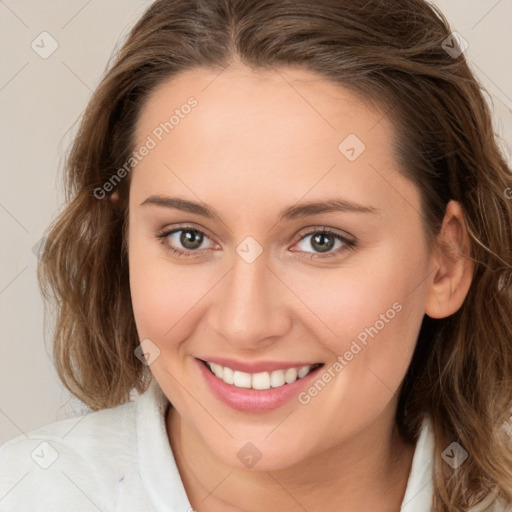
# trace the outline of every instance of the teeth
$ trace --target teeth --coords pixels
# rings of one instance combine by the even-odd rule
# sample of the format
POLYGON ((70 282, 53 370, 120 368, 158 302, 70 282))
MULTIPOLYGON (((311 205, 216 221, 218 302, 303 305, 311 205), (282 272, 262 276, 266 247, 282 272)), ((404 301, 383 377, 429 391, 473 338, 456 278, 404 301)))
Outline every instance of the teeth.
POLYGON ((234 374, 234 372, 231 368, 225 367, 224 368, 223 375, 222 379, 225 380, 223 381, 229 384, 233 384, 234 382, 233 378, 234 374))
POLYGON ((223 367, 217 364, 213 363, 211 363, 211 369, 212 371, 218 378, 223 379, 223 367))
POLYGON ((282 370, 276 370, 278 371, 273 371, 270 375, 270 381, 271 387, 279 387, 285 384, 285 380, 284 371, 282 370))
POLYGON ((298 374, 297 369, 293 368, 289 368, 291 369, 287 369, 284 375, 285 381, 285 382, 289 384, 293 382, 298 379, 297 378, 298 374))
POLYGON ((271 387, 270 378, 270 374, 267 372, 260 372, 262 373, 253 374, 252 377, 252 387, 253 389, 264 390, 268 389, 271 387))
POLYGON ((302 378, 308 374, 310 368, 309 366, 305 366, 301 368, 300 368, 298 372, 298 378, 302 378))
POLYGON ((247 388, 251 388, 251 374, 244 372, 238 371, 234 371, 233 376, 233 383, 236 387, 247 388))
POLYGON ((305 377, 312 369, 317 367, 317 365, 311 365, 283 370, 277 370, 270 372, 261 372, 253 374, 234 370, 228 367, 223 367, 215 363, 209 362, 205 362, 215 376, 227 383, 237 387, 250 389, 263 390, 280 387, 286 384, 291 384, 296 380, 305 377))

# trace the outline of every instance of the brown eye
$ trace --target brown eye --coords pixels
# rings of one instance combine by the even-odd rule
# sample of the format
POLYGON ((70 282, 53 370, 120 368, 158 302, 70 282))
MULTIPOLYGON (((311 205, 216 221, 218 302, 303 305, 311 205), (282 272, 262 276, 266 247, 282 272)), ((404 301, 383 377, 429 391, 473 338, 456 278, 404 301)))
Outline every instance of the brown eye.
POLYGON ((167 229, 157 234, 157 237, 165 249, 170 251, 179 256, 194 256, 202 254, 207 248, 215 248, 216 245, 206 234, 199 230, 192 227, 183 226, 175 229, 167 229), (210 247, 204 246, 207 241, 211 242, 210 247))
POLYGON ((333 248, 335 241, 334 236, 322 233, 317 233, 312 237, 310 242, 311 246, 319 252, 328 252, 333 248))
POLYGON ((189 229, 182 229, 180 235, 179 239, 184 249, 190 250, 194 250, 199 248, 203 240, 204 235, 198 231, 193 230, 189 229))
POLYGON ((327 228, 324 228, 309 232, 304 234, 296 245, 300 251, 311 255, 312 258, 319 257, 317 258, 335 256, 340 255, 348 250, 354 248, 356 244, 354 240, 351 240, 344 236, 327 228))

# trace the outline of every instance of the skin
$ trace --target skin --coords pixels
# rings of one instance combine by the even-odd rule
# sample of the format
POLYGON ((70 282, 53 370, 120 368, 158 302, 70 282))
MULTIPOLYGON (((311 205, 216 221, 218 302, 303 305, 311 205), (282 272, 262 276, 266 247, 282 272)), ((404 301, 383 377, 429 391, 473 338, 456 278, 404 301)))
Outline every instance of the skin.
MULTIPOLYGON (((136 147, 192 95, 199 103, 134 169, 131 174, 128 238, 131 294, 140 340, 149 338, 161 352, 149 368, 172 404, 167 415, 168 436, 191 504, 198 511, 324 510, 399 511, 415 449, 401 438, 394 425, 399 388, 411 359, 424 313, 440 319, 459 309, 470 285, 472 265, 463 254, 469 244, 459 204, 450 201, 435 251, 427 247, 417 187, 400 173, 392 142, 393 128, 388 119, 347 90, 311 72, 295 68, 261 71, 235 63, 223 71, 199 68, 182 74, 156 88, 142 110, 136 129, 136 147), (374 324, 396 302, 403 308, 306 406, 294 399, 272 412, 254 413, 235 411, 214 397, 195 365, 194 358, 212 355, 247 361, 275 360, 323 362, 327 368, 346 352, 357 335, 374 324), (372 212, 330 211, 277 222, 278 213, 288 206, 337 197, 376 209, 372 212), (206 234, 200 247, 191 256, 178 256, 165 249, 157 235, 164 229, 178 229, 184 223, 206 234), (152 204, 140 205, 151 195, 178 197, 210 206, 219 214, 219 219, 152 204), (329 257, 323 256, 308 234, 325 226, 356 241, 353 250, 336 241, 329 257), (367 147, 355 161, 349 161, 337 148, 349 134, 355 134, 367 147), (255 239, 264 251, 253 263, 247 263, 235 250, 248 235, 255 239), (247 442, 254 443, 263 457, 249 470, 236 455, 247 442)), ((179 234, 166 237, 167 243, 183 250, 179 234)))

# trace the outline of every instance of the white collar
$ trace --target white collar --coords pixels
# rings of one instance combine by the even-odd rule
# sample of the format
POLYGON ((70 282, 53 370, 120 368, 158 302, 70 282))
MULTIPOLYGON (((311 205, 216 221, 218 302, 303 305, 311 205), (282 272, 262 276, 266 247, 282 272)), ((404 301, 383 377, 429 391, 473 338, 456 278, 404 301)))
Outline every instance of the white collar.
POLYGON ((136 423, 139 472, 144 485, 151 501, 157 512, 190 512, 191 507, 178 470, 168 439, 165 417, 169 401, 154 378, 153 378, 147 391, 141 395, 137 401, 137 415, 136 423))
POLYGON ((433 472, 434 448, 435 444, 431 421, 429 417, 425 416, 422 422, 414 453, 410 472, 400 512, 431 512, 433 493, 433 472))

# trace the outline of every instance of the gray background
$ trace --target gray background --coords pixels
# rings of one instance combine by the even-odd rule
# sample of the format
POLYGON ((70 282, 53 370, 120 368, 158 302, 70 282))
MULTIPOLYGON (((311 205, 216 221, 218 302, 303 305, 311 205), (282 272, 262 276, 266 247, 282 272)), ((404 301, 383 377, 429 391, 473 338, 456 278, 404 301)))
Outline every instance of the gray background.
MULTIPOLYGON (((1 164, 0 215, 1 238, 0 247, 0 409, 0 443, 44 424, 81 413, 85 409, 61 385, 52 366, 50 355, 50 335, 44 340, 43 307, 36 281, 36 257, 33 250, 48 225, 61 208, 64 199, 61 182, 64 155, 69 146, 76 122, 98 82, 114 49, 151 2, 147 0, 56 0, 41 2, 34 0, 0 0, 0 120, 0 160, 1 164), (57 50, 44 60, 30 45, 40 43, 42 32, 48 32, 58 45, 57 50)), ((509 144, 512 139, 512 36, 510 28, 512 17, 512 0, 438 0, 438 4, 451 22, 452 29, 460 33, 469 43, 466 53, 472 68, 487 88, 492 100, 497 133, 503 138, 504 151, 510 162, 512 154, 509 144)), ((52 47, 47 35, 43 48, 37 48, 41 53, 52 47)))

